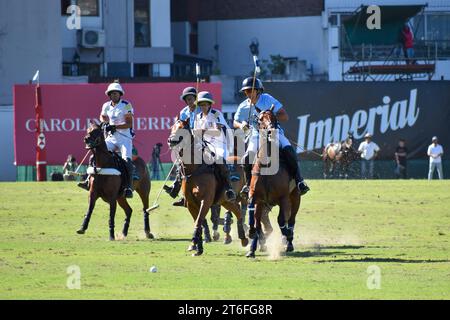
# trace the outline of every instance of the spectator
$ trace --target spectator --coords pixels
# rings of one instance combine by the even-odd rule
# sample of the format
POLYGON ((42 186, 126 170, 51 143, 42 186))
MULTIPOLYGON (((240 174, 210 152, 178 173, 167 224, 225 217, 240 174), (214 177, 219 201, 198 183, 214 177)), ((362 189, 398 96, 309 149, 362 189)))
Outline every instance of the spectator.
POLYGON ((395 154, 396 166, 395 174, 398 179, 407 179, 407 160, 408 148, 406 147, 406 143, 404 139, 400 139, 397 146, 395 154))
POLYGON ((361 178, 366 179, 372 179, 374 176, 374 160, 377 156, 380 149, 378 145, 372 141, 372 135, 368 133, 364 136, 365 140, 359 146, 358 150, 361 154, 361 178))
POLYGON ((64 173, 63 178, 64 176, 64 181, 75 181, 75 176, 70 174, 70 172, 75 172, 78 165, 75 158, 72 154, 69 154, 65 163, 63 167, 63 171, 64 173))
POLYGON ((406 22, 401 32, 402 36, 403 44, 403 48, 406 60, 406 64, 413 64, 414 51, 413 46, 413 39, 414 37, 412 32, 408 24, 406 22))
POLYGON ((160 180, 160 173, 159 171, 161 164, 160 156, 161 148, 164 145, 161 143, 156 143, 158 144, 154 145, 152 153, 152 179, 155 180, 160 180))
POLYGON ((427 155, 429 156, 430 160, 429 167, 428 180, 432 180, 435 169, 437 169, 438 173, 439 179, 443 179, 442 158, 443 152, 444 154, 443 148, 442 146, 438 144, 438 139, 435 135, 432 139, 432 143, 428 148, 427 155))

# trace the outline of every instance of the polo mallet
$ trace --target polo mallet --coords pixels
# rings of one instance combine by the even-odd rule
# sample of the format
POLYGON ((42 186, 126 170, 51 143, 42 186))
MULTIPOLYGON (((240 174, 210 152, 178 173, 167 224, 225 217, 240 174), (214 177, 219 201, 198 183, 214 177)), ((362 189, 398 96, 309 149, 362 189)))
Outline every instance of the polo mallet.
POLYGON ((261 71, 258 57, 255 55, 253 55, 254 67, 255 65, 253 79, 252 88, 251 92, 250 105, 247 123, 250 124, 250 119, 251 117, 253 104, 251 99, 253 96, 255 90, 255 86, 257 73, 261 73, 259 72, 261 71))
POLYGON ((165 180, 163 185, 158 193, 156 198, 152 206, 145 211, 148 213, 149 213, 154 210, 158 208, 159 206, 158 201, 161 194, 163 190, 164 186, 167 182, 169 178, 171 173, 172 173, 173 169, 175 166, 177 161, 175 161, 172 166, 165 180))
POLYGON ((67 174, 76 176, 80 176, 83 174, 78 173, 79 170, 81 166, 84 162, 86 158, 90 152, 92 150, 88 150, 86 154, 75 171, 74 172, 70 171, 67 172, 69 173, 67 174))

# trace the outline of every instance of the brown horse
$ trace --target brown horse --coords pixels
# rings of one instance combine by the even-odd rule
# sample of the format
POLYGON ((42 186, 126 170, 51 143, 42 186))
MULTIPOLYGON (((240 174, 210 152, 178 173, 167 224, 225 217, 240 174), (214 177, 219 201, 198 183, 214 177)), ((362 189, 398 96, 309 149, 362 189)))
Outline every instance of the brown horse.
POLYGON ((168 139, 169 148, 182 157, 181 164, 182 180, 182 190, 186 201, 186 205, 194 220, 194 231, 192 241, 187 251, 195 251, 194 256, 200 256, 203 252, 202 225, 212 205, 218 204, 230 211, 236 216, 238 233, 242 246, 247 246, 248 240, 245 235, 239 203, 235 202, 229 202, 225 200, 224 187, 224 183, 218 180, 214 171, 214 165, 205 164, 203 160, 203 153, 205 146, 203 140, 200 141, 201 145, 196 145, 199 141, 193 135, 189 129, 189 124, 187 121, 177 120, 171 129, 171 133, 168 139), (186 162, 185 156, 191 159, 186 162))
POLYGON ((349 168, 352 162, 359 158, 358 157, 360 153, 354 149, 353 144, 353 137, 350 133, 348 137, 345 141, 339 142, 334 142, 330 143, 324 148, 322 153, 323 169, 323 175, 324 179, 335 176, 335 172, 338 166, 340 171, 339 177, 347 179, 349 175, 349 168))
MULTIPOLYGON (((90 175, 89 206, 81 226, 77 233, 84 234, 88 227, 91 216, 98 198, 102 198, 105 202, 109 203, 110 208, 109 225, 109 240, 115 240, 115 232, 114 232, 117 203, 122 207, 126 216, 122 232, 123 236, 127 237, 132 211, 132 210, 123 194, 123 177, 119 174, 103 174, 99 173, 90 175)), ((87 131, 84 141, 87 149, 91 150, 94 156, 96 168, 106 168, 119 170, 121 159, 116 155, 108 151, 105 141, 105 134, 101 126, 91 122, 91 126, 87 131)), ((133 161, 140 179, 133 183, 134 190, 138 193, 142 201, 144 218, 144 230, 147 238, 152 239, 153 235, 150 231, 149 215, 146 210, 149 208, 149 196, 151 185, 148 169, 143 159, 138 157, 133 161)))
POLYGON ((251 231, 253 238, 250 249, 246 256, 249 258, 254 258, 258 243, 264 236, 262 229, 262 219, 264 212, 277 205, 280 209, 278 217, 278 223, 282 234, 287 240, 286 252, 292 252, 294 249, 293 242, 295 221, 297 213, 300 207, 301 198, 300 193, 281 156, 279 158, 279 167, 276 173, 271 175, 265 175, 261 174, 261 170, 269 163, 273 165, 272 159, 268 156, 270 144, 278 142, 273 139, 273 133, 275 133, 277 120, 272 108, 269 110, 260 112, 258 118, 260 132, 259 139, 259 148, 254 165, 253 165, 249 196, 251 205, 254 206, 254 225, 250 225, 251 231))

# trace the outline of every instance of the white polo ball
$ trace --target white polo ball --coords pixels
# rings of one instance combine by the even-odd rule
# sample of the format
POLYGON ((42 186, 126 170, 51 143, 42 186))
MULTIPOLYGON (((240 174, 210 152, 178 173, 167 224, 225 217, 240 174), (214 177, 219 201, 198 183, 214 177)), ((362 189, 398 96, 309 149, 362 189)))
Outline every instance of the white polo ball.
POLYGON ((155 266, 151 266, 153 267, 150 267, 149 271, 152 273, 156 273, 157 271, 157 267, 155 266))

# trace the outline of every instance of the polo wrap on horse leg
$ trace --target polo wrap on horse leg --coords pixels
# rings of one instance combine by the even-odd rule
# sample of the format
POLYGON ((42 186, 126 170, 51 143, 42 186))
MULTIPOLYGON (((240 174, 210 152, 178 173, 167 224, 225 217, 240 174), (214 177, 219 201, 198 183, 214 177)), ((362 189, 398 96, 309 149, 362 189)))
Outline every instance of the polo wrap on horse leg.
POLYGON ((231 231, 231 217, 232 219, 231 212, 229 211, 227 211, 224 216, 224 222, 223 231, 226 233, 230 233, 231 231))

